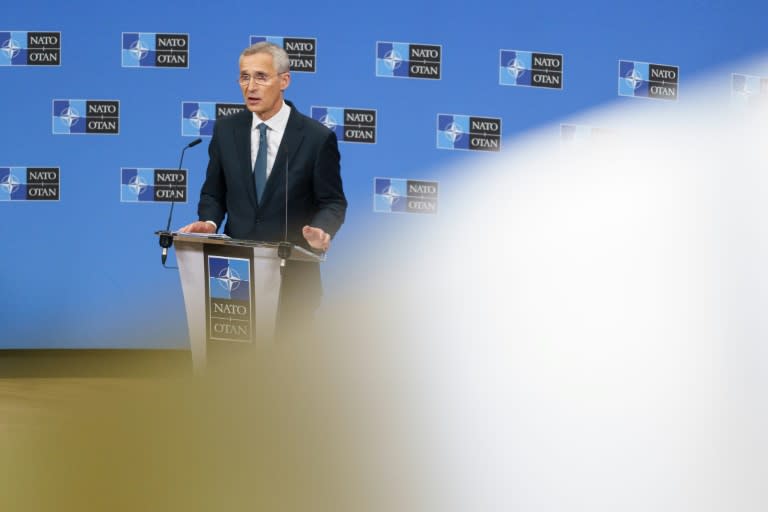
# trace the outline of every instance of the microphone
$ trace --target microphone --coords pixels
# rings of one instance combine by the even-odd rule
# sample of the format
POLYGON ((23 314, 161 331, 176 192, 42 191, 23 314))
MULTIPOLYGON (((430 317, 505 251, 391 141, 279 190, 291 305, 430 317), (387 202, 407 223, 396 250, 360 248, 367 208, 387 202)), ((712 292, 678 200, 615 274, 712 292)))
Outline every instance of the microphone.
POLYGON ((202 142, 202 138, 197 138, 188 144, 184 149, 193 147, 201 143, 202 142))
MULTIPOLYGON (((162 264, 165 268, 167 258, 168 248, 172 247, 173 238, 170 232, 170 229, 175 202, 175 198, 172 196, 170 210, 165 231, 160 233, 159 244, 162 248, 161 257, 162 264)), ((197 138, 185 146, 182 150, 178 167, 179 172, 181 169, 183 160, 186 149, 196 146, 202 142, 202 138, 197 138)))

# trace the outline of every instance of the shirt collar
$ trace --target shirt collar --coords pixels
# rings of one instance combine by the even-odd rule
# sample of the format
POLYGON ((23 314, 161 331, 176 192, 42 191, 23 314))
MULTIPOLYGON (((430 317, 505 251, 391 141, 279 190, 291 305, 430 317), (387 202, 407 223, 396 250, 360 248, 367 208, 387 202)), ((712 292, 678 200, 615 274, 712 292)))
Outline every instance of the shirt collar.
POLYGON ((283 101, 281 108, 273 117, 266 121, 262 121, 256 113, 253 113, 252 131, 256 130, 259 124, 264 123, 268 126, 270 130, 282 133, 285 131, 290 113, 291 108, 283 101))

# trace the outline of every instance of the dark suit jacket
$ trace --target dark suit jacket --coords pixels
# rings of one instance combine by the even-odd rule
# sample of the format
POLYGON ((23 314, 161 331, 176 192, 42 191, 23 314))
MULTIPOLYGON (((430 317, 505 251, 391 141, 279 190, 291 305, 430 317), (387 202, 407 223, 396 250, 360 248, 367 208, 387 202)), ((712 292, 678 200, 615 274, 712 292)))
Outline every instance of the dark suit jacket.
MULTIPOLYGON (((344 221, 347 203, 342 187, 340 172, 340 157, 335 133, 320 123, 299 113, 290 102, 286 102, 291 108, 289 119, 271 172, 267 180, 261 202, 257 205, 251 162, 251 128, 253 116, 248 110, 217 120, 209 147, 209 161, 198 207, 199 220, 210 220, 221 226, 226 215, 226 222, 223 232, 233 238, 273 242, 282 241, 284 237, 286 206, 286 169, 287 181, 288 241, 309 248, 301 233, 302 226, 309 225, 321 228, 333 237, 344 221)), ((311 291, 316 285, 318 298, 320 293, 320 279, 318 265, 310 265, 309 269, 301 268, 302 291, 311 291)), ((298 277, 295 271, 291 281, 298 277)))

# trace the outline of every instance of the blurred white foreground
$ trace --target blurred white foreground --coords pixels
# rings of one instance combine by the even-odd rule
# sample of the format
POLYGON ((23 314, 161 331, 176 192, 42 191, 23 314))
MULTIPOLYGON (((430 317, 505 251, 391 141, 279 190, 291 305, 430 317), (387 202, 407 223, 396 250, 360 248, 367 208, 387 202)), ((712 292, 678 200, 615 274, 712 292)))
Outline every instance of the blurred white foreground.
MULTIPOLYGON (((404 217, 404 232, 366 250, 381 256, 350 279, 346 299, 326 310, 325 321, 337 320, 350 343, 336 353, 371 374, 386 375, 387 400, 375 399, 378 409, 386 402, 408 427, 396 431, 381 424, 378 434, 389 433, 390 445, 375 437, 368 450, 388 454, 393 474, 417 481, 435 511, 724 511, 763 511, 768 509, 767 465, 768 313, 768 241, 768 111, 764 105, 734 105, 726 88, 703 86, 699 93, 684 88, 677 104, 632 99, 576 122, 605 130, 588 141, 561 145, 555 126, 516 141, 506 141, 502 153, 453 170, 454 179, 441 181, 441 210, 431 229, 410 229, 404 217)), ((370 390, 359 380, 347 385, 356 387, 363 402, 370 390)))

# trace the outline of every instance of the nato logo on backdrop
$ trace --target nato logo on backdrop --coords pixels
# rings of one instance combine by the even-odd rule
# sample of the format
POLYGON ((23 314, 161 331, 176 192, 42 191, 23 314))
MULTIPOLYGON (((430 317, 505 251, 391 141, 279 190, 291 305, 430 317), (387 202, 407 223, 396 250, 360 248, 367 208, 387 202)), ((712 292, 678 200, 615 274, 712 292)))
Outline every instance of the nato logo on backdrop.
POLYGON ((593 134, 593 127, 588 125, 566 124, 560 124, 561 139, 563 142, 582 141, 591 139, 593 134))
POLYGON ((60 172, 58 167, 0 167, 0 201, 58 201, 60 197, 60 172))
POLYGON ((675 66, 634 61, 619 60, 618 95, 622 96, 669 100, 677 100, 678 96, 679 72, 679 67, 675 66))
POLYGON ((768 78, 758 76, 732 73, 732 97, 736 100, 749 104, 761 101, 768 101, 768 78))
POLYGON ((499 151, 502 133, 501 118, 448 114, 437 114, 437 148, 453 150, 484 151, 499 151))
POLYGON ((119 134, 120 108, 120 100, 97 100, 53 99, 53 134, 59 135, 82 134, 119 134))
POLYGON ((121 168, 121 202, 187 202, 187 170, 152 168, 121 168))
POLYGON ((339 107, 311 106, 311 117, 323 124, 335 133, 339 141, 376 144, 376 110, 370 109, 358 109, 339 107))
POLYGON ((592 143, 607 143, 613 140, 617 140, 621 135, 612 128, 598 127, 594 126, 578 124, 561 123, 560 128, 560 137, 561 145, 565 147, 577 147, 581 145, 588 145, 592 143))
POLYGON ((290 64, 290 70, 293 72, 300 72, 315 73, 317 62, 317 38, 250 35, 250 45, 265 41, 275 44, 283 48, 288 55, 290 64))
POLYGON ((501 49, 500 53, 499 70, 499 85, 516 86, 563 89, 563 55, 561 54, 501 49))
POLYGON ((23 31, 0 31, 0 66, 59 66, 61 62, 61 32, 47 31, 43 32, 23 31))
POLYGON ((593 140, 614 135, 615 135, 611 130, 600 127, 596 127, 588 125, 572 124, 563 123, 560 125, 561 141, 566 142, 575 142, 593 140))
POLYGON ((250 342, 253 334, 250 265, 249 259, 208 255, 206 268, 208 313, 207 317, 208 335, 208 340, 225 341, 250 342))
POLYGON ((238 113, 246 109, 245 105, 232 103, 204 102, 185 102, 182 102, 182 136, 190 136, 194 137, 203 136, 212 136, 216 120, 220 118, 238 113))
POLYGON ((441 67, 442 49, 441 45, 394 42, 385 42, 377 41, 376 46, 376 76, 381 77, 406 78, 434 79, 439 80, 441 76, 441 67))
POLYGON ((189 68, 189 34, 183 33, 161 33, 123 32, 122 37, 122 67, 153 68, 189 68))
POLYGON ((374 212, 385 213, 422 213, 433 214, 437 213, 438 201, 438 182, 392 178, 376 177, 374 181, 374 212))

